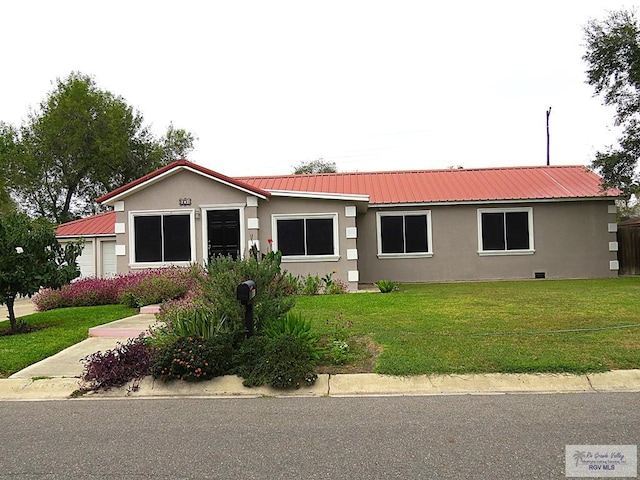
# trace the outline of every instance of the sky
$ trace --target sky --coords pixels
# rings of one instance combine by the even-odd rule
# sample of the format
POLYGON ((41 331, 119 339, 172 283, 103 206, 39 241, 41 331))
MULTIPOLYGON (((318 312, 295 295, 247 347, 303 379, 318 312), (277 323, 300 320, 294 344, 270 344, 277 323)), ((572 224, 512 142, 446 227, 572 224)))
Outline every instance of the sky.
POLYGON ((541 0, 529 2, 487 0, 413 1, 219 1, 23 0, 0 2, 0 44, 3 48, 0 76, 0 121, 20 125, 53 88, 53 82, 75 70, 93 76, 99 87, 120 96, 142 113, 155 135, 162 135, 170 123, 193 133, 199 140, 187 159, 230 176, 291 174, 296 165, 320 158, 336 164, 339 171, 375 171, 544 165, 546 161, 546 113, 549 108, 551 165, 589 165, 596 151, 616 142, 612 107, 605 107, 585 82, 583 28, 590 19, 604 19, 609 11, 630 6, 616 0, 541 0))

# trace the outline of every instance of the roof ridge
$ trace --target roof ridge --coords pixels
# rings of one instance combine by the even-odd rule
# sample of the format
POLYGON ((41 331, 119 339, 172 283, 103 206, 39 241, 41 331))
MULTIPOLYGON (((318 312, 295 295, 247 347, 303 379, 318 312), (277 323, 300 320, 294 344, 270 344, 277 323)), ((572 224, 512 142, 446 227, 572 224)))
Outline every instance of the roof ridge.
POLYGON ((503 167, 505 166, 491 167, 455 168, 427 169, 395 170, 383 171, 366 171, 344 172, 301 174, 262 175, 244 176, 232 177, 240 180, 245 179, 290 178, 297 178, 301 177, 306 178, 317 176, 326 176, 367 175, 398 174, 434 173, 449 172, 453 173, 460 172, 495 171, 528 170, 537 170, 569 168, 583 168, 589 170, 587 166, 576 164, 574 165, 541 165, 519 166, 503 167))

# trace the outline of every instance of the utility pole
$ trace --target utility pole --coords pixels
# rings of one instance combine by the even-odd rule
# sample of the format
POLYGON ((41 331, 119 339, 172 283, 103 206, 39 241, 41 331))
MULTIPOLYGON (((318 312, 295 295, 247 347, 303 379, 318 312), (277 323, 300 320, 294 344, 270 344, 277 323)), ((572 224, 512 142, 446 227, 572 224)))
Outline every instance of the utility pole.
POLYGON ((547 138, 546 151, 546 165, 549 166, 550 164, 550 142, 549 123, 549 119, 551 111, 551 107, 549 107, 549 108, 546 112, 546 134, 547 138))

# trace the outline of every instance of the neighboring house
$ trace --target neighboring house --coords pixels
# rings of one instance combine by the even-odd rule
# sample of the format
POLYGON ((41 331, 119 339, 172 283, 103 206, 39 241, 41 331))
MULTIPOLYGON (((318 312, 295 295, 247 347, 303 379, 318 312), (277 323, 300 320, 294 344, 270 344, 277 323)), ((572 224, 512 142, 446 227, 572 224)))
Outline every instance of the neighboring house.
POLYGON ((81 236, 84 240, 83 250, 78 260, 81 274, 80 278, 87 277, 108 277, 117 274, 115 248, 116 244, 115 225, 115 212, 112 211, 66 223, 59 226, 56 231, 56 235, 60 242, 75 240, 81 236))
POLYGON ((204 262, 213 255, 246 256, 252 247, 263 253, 271 249, 283 252, 283 268, 294 274, 324 275, 333 272, 355 291, 359 283, 372 283, 381 279, 416 282, 499 279, 616 277, 616 191, 601 191, 601 179, 583 166, 562 166, 363 173, 345 173, 231 178, 181 159, 97 199, 100 204, 114 207, 117 271, 121 273, 143 268, 204 262))

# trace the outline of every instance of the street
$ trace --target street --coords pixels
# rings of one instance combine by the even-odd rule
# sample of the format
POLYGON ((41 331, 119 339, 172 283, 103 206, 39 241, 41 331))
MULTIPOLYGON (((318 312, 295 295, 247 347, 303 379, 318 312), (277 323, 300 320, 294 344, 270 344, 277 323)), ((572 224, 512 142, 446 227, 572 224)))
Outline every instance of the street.
POLYGON ((640 394, 587 394, 329 398, 179 399, 88 399, 34 402, 0 402, 0 478, 24 479, 115 478, 326 479, 474 479, 564 479, 565 444, 640 444, 640 394))

